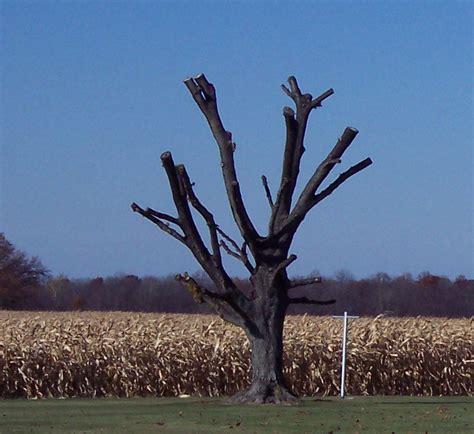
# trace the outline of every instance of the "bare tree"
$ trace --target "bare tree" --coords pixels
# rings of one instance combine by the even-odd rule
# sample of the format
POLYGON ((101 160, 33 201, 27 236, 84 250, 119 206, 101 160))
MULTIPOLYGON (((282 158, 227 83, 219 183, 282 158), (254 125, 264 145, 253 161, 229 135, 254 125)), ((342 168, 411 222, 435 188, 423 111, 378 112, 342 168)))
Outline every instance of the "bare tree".
POLYGON ((42 295, 41 290, 49 275, 49 271, 45 268, 38 257, 29 258, 25 253, 19 250, 7 239, 3 233, 0 233, 0 309, 4 309, 26 308, 39 301, 42 295))
POLYGON ((307 124, 310 113, 321 105, 323 101, 335 92, 331 88, 316 98, 301 92, 295 77, 288 77, 288 86, 282 85, 283 91, 294 101, 296 111, 289 107, 282 109, 286 127, 286 137, 281 178, 277 195, 273 197, 266 178, 262 176, 263 187, 271 210, 267 235, 262 235, 257 231, 245 207, 234 163, 235 145, 230 131, 226 130, 219 115, 215 88, 202 73, 194 78, 188 78, 184 82, 208 123, 219 149, 224 183, 232 214, 243 240, 241 245, 224 232, 216 223, 213 215, 195 194, 194 187, 184 165, 176 165, 170 152, 163 152, 161 158, 169 183, 177 213, 177 217, 148 208, 144 209, 133 202, 132 209, 155 224, 188 248, 211 279, 217 289, 210 289, 202 286, 187 274, 177 276, 189 289, 198 303, 206 302, 223 319, 243 328, 251 344, 252 380, 250 388, 233 397, 233 402, 282 402, 296 399, 286 386, 283 376, 283 337, 284 319, 288 306, 293 303, 314 304, 329 304, 335 300, 322 301, 290 296, 292 288, 317 282, 318 278, 290 281, 286 268, 298 258, 289 251, 295 234, 309 211, 327 197, 347 179, 370 165, 372 161, 368 157, 342 173, 326 187, 321 188, 322 184, 359 132, 348 126, 324 160, 318 166, 293 204, 295 190, 299 173, 307 124), (240 260, 248 271, 253 290, 251 295, 247 295, 239 289, 224 269, 222 259, 222 250, 240 260), (210 247, 205 244, 194 221, 191 206, 204 219, 209 231, 210 247))

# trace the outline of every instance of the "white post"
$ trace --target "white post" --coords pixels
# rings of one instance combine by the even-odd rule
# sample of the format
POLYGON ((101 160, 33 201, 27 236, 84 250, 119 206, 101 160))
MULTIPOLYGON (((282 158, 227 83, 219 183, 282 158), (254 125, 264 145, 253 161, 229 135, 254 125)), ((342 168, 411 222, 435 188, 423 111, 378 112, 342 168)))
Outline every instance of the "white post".
POLYGON ((343 316, 333 316, 333 318, 343 318, 343 325, 342 348, 342 356, 341 377, 340 394, 341 400, 345 395, 345 383, 346 361, 347 335, 348 335, 348 319, 353 319, 360 318, 357 316, 348 316, 346 310, 343 316))
POLYGON ((341 398, 344 398, 345 392, 344 385, 345 387, 345 376, 346 358, 346 354, 347 332, 347 313, 345 310, 343 318, 343 328, 342 349, 342 358, 341 379, 340 394, 341 398))

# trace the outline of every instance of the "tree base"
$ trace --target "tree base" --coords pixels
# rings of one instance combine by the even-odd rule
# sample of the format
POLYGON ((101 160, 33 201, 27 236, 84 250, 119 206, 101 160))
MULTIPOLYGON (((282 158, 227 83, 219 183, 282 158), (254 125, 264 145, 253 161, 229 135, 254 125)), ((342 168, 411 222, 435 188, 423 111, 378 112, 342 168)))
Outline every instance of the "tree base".
POLYGON ((280 384, 255 383, 257 384, 252 384, 250 388, 244 391, 238 393, 230 398, 229 403, 234 404, 252 403, 259 404, 285 404, 289 405, 298 403, 300 400, 284 386, 280 384))

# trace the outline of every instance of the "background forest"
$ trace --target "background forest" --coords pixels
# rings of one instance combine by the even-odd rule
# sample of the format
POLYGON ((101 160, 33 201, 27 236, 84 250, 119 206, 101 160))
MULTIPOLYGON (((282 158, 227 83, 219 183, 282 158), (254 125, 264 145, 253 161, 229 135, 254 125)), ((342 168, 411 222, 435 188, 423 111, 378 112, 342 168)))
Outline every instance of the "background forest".
MULTIPOLYGON (((81 310, 190 313, 211 313, 205 304, 197 305, 191 295, 172 275, 159 277, 151 276, 120 275, 82 279, 70 279, 66 276, 52 276, 38 258, 29 256, 18 249, 0 233, 0 309, 25 310, 54 310, 58 311, 81 310)), ((324 306, 291 306, 289 314, 332 315, 347 311, 353 314, 372 316, 380 314, 399 316, 419 316, 469 317, 474 313, 474 280, 470 280, 461 275, 453 280, 446 277, 433 275, 426 271, 415 277, 409 274, 394 277, 382 272, 363 279, 355 279, 349 271, 340 270, 333 276, 323 276, 320 283, 294 289, 294 295, 336 300, 335 304, 324 306)), ((251 290, 248 280, 236 277, 237 285, 247 293, 251 290)), ((207 286, 213 287, 204 274, 197 273, 192 276, 207 286)))

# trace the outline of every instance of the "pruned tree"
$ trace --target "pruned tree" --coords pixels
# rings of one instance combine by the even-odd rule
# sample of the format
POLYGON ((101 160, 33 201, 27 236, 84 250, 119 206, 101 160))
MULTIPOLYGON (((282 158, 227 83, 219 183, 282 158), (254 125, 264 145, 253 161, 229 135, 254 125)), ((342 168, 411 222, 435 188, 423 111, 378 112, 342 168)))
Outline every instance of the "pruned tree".
POLYGON ((292 287, 316 283, 317 278, 291 281, 286 270, 298 257, 289 251, 295 235, 309 211, 328 196, 349 178, 369 166, 373 162, 366 158, 342 173, 323 188, 322 184, 356 137, 358 130, 348 126, 325 159, 318 165, 299 195, 294 199, 304 148, 305 133, 310 114, 335 92, 331 88, 314 99, 312 95, 302 93, 295 77, 288 77, 288 86, 282 84, 282 90, 294 101, 295 109, 284 107, 283 114, 286 126, 286 136, 281 177, 277 194, 273 197, 266 177, 262 176, 263 188, 271 210, 267 235, 258 233, 245 207, 234 162, 235 145, 230 131, 225 128, 219 114, 215 87, 201 74, 193 78, 183 81, 207 121, 219 149, 222 171, 226 192, 234 220, 244 241, 241 245, 219 227, 210 211, 198 198, 185 166, 174 162, 170 152, 164 152, 160 157, 169 182, 177 217, 132 203, 132 209, 155 224, 188 248, 212 281, 216 288, 203 287, 186 273, 176 277, 188 287, 197 303, 207 303, 221 318, 243 328, 250 342, 252 375, 250 388, 233 397, 234 402, 282 402, 296 399, 288 389, 283 376, 283 332, 285 315, 288 307, 292 303, 315 304, 329 304, 335 300, 323 301, 291 296, 292 287), (246 294, 238 288, 223 266, 222 250, 241 261, 250 275, 252 295, 246 294), (209 233, 209 246, 205 244, 193 217, 192 208, 205 220, 209 233))

